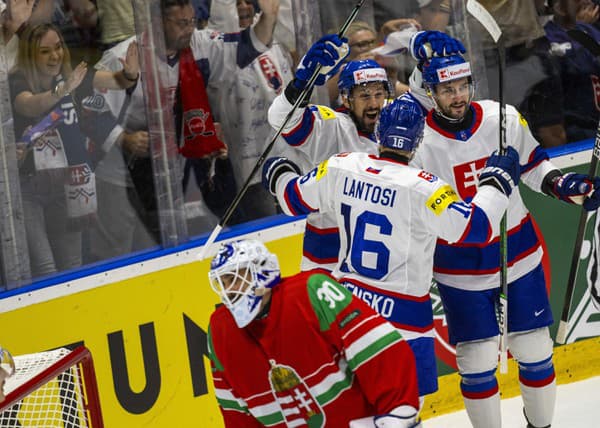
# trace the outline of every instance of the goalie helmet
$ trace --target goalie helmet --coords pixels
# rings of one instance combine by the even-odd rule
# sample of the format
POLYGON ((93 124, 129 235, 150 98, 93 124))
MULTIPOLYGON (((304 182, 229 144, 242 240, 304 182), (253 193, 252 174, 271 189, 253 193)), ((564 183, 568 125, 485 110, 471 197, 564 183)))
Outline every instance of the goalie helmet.
POLYGON ((406 151, 411 153, 415 151, 423 138, 424 122, 424 113, 421 106, 409 95, 403 95, 384 107, 381 111, 379 120, 376 126, 375 133, 378 142, 381 146, 406 151))
POLYGON ((278 261, 276 256, 268 251, 262 242, 255 240, 242 240, 223 244, 217 254, 212 260, 208 276, 212 289, 219 295, 222 302, 231 312, 238 326, 242 328, 248 325, 258 314, 265 291, 276 285, 280 280, 280 270, 278 261))
POLYGON ((391 93, 391 89, 385 69, 374 60, 372 59, 365 59, 363 60, 357 60, 348 62, 341 72, 338 81, 338 88, 341 95, 349 96, 353 88, 359 85, 364 85, 373 82, 382 82, 389 95, 391 93))

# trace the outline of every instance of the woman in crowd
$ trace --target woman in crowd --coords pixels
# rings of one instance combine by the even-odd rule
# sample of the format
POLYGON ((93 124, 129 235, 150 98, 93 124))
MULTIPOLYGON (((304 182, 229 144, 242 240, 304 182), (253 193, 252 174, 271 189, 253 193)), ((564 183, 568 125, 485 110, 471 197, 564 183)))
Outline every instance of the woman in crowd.
POLYGON ((82 228, 94 219, 96 208, 95 180, 87 150, 87 135, 98 144, 102 143, 114 125, 114 120, 107 111, 102 112, 103 98, 94 95, 93 88, 124 89, 136 84, 139 73, 136 43, 130 45, 120 71, 114 72, 90 70, 83 62, 72 68, 70 53, 58 28, 51 24, 44 23, 27 28, 20 39, 16 64, 9 76, 11 92, 24 213, 32 275, 35 277, 79 266, 82 262, 82 228), (93 114, 94 124, 90 126, 86 135, 82 126, 88 114, 93 114))

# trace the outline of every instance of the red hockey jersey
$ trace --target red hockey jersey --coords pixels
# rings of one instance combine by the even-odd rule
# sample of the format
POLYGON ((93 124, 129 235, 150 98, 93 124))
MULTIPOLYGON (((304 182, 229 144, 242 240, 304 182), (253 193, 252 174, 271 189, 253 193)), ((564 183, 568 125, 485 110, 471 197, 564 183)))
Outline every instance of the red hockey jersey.
POLYGON ((418 410, 418 395, 414 356, 398 331, 360 300, 327 275, 304 272, 285 279, 273 289, 269 312, 266 317, 255 320, 245 328, 239 329, 229 311, 224 307, 218 308, 211 316, 208 339, 216 395, 227 428, 278 427, 347 427, 351 420, 379 414, 384 414, 401 405, 409 405, 418 410))

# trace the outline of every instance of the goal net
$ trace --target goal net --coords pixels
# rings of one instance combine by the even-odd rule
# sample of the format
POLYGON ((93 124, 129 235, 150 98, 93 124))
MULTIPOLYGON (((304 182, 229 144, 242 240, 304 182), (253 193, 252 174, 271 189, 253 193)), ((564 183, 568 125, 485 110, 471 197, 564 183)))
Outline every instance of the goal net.
POLYGON ((15 374, 7 379, 4 388, 6 399, 0 405, 0 427, 12 427, 77 428, 81 427, 96 428, 103 427, 95 375, 91 354, 87 348, 81 346, 71 351, 66 348, 14 357, 15 367, 15 374))

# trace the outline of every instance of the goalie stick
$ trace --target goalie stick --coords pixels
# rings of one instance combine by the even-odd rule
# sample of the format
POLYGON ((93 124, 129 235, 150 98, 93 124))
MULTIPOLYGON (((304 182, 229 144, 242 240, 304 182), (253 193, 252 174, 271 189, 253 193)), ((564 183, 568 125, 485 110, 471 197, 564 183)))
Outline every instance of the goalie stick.
MULTIPOLYGON (((505 155, 507 150, 506 133, 506 106, 503 95, 504 83, 505 57, 504 40, 502 36, 502 31, 492 16, 480 3, 475 0, 468 0, 466 6, 467 10, 486 30, 490 35, 497 47, 498 58, 499 102, 499 155, 505 155)), ((505 212, 501 220, 500 227, 499 245, 500 249, 500 284, 501 288, 499 302, 498 317, 500 332, 500 373, 508 373, 508 352, 507 348, 508 328, 507 318, 508 316, 508 307, 507 252, 507 216, 505 212)))
MULTIPOLYGON (((294 103, 284 120, 259 158, 241 188, 208 238, 197 257, 199 261, 206 257, 208 250, 215 241, 223 227, 227 224, 231 216, 249 187, 253 178, 266 159, 273 147, 277 139, 281 134, 297 108, 312 90, 315 82, 321 71, 321 65, 318 65, 304 89, 294 103)), ((342 25, 338 32, 338 37, 343 37, 348 27, 355 19, 365 0, 359 0, 344 23, 342 25)))
MULTIPOLYGON (((587 223, 588 215, 587 211, 582 207, 580 215, 567 283, 561 317, 555 339, 556 343, 561 344, 565 344, 569 326, 568 320, 578 272, 581 252, 583 242, 587 223)), ((571 38, 580 44, 592 54, 596 57, 600 57, 600 46, 595 39, 585 32, 579 29, 572 29, 566 32, 571 38)), ((597 166, 600 155, 600 120, 597 129, 588 172, 588 176, 591 180, 596 174, 597 166)))

